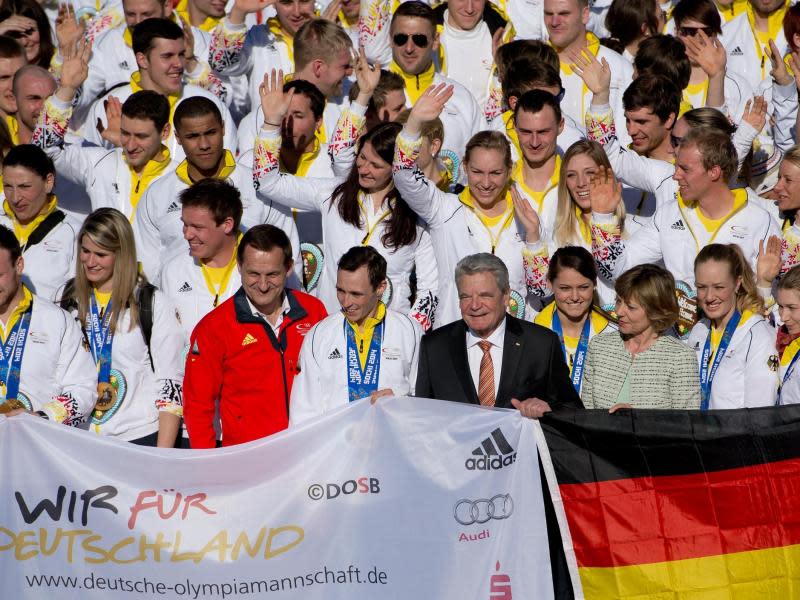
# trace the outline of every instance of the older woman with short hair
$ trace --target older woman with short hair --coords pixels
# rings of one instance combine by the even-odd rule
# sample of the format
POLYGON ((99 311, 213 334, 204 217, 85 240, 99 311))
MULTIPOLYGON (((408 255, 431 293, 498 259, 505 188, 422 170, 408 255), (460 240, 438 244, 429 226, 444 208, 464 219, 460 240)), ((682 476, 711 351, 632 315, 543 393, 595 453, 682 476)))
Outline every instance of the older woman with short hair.
POLYGON ((693 351, 669 333, 679 316, 673 276, 663 268, 648 263, 633 268, 621 275, 615 283, 616 298, 616 312, 619 318, 619 331, 608 331, 596 336, 589 344, 582 390, 582 399, 586 408, 606 408, 613 412, 620 408, 698 409, 700 405, 699 379, 696 358, 693 351))

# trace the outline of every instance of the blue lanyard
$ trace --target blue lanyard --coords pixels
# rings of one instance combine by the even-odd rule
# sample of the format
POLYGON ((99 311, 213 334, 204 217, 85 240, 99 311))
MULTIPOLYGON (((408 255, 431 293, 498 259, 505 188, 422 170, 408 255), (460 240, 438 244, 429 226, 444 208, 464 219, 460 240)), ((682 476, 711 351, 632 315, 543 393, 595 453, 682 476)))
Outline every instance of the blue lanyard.
POLYGON ((718 348, 713 361, 709 368, 711 349, 711 329, 707 337, 701 359, 700 374, 700 380, 702 400, 700 410, 706 411, 709 407, 712 383, 717 369, 725 353, 733 335, 740 321, 741 315, 737 309, 731 317, 725 328, 718 348))
POLYGON ((9 333, 5 342, 0 347, 0 361, 6 368, 5 384, 6 390, 5 398, 9 400, 17 399, 19 392, 21 366, 26 340, 30 327, 30 322, 32 311, 32 304, 21 317, 9 333))
MULTIPOLYGON (((571 380, 575 390, 580 394, 582 383, 582 376, 585 365, 585 359, 588 347, 591 325, 591 311, 585 321, 576 350, 571 371, 571 380)), ((564 341, 563 331, 558 313, 554 308, 551 328, 558 336, 560 340, 566 363, 569 364, 569 358, 564 341)))
POLYGON ((781 395, 783 387, 786 383, 790 376, 797 361, 800 356, 800 350, 795 355, 790 362, 784 375, 778 393, 778 397, 776 405, 781 405, 782 403, 781 395))
POLYGON ((113 336, 110 326, 112 311, 112 303, 111 299, 101 317, 100 308, 93 294, 90 299, 90 312, 87 327, 92 353, 95 361, 98 366, 98 383, 110 383, 111 371, 111 359, 113 336))
POLYGON ((354 330, 345 317, 343 324, 347 343, 348 389, 350 402, 369 396, 378 389, 378 383, 380 368, 380 360, 383 331, 385 320, 380 322, 374 329, 364 368, 361 368, 354 330))

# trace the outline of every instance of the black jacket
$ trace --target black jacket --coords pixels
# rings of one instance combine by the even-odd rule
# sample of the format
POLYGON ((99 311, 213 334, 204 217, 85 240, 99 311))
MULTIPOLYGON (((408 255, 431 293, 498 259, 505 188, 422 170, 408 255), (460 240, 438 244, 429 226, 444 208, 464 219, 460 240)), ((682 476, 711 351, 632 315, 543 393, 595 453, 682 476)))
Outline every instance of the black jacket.
MULTIPOLYGON (((500 377, 495 406, 503 408, 512 408, 511 397, 520 400, 536 397, 549 403, 553 410, 564 408, 584 408, 581 401, 571 382, 560 342, 556 334, 545 328, 507 315, 505 321, 506 328, 500 377)), ((469 368, 466 345, 467 326, 462 319, 426 334, 422 339, 415 396, 478 404, 478 395, 469 368)))

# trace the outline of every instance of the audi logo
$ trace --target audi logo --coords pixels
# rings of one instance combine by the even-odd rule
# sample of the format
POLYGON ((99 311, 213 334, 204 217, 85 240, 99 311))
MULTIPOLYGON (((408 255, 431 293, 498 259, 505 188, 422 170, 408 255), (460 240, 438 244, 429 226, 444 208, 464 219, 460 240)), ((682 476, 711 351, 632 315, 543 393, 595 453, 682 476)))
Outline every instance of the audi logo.
POLYGON ((492 520, 501 520, 509 518, 514 513, 514 503, 510 494, 498 494, 489 499, 480 499, 476 500, 462 499, 457 502, 454 508, 454 518, 460 524, 466 526, 474 524, 482 524, 492 520))

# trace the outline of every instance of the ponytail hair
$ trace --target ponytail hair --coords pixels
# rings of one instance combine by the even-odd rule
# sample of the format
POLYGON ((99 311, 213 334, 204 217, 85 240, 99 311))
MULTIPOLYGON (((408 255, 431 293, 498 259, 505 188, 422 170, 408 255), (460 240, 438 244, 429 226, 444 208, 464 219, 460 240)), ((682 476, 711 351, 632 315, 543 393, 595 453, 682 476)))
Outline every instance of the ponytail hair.
POLYGON ((736 306, 739 311, 749 310, 755 313, 763 313, 765 307, 763 299, 759 295, 754 276, 751 268, 738 245, 732 244, 714 244, 704 247, 698 254, 694 263, 695 272, 699 265, 712 261, 726 264, 732 277, 742 281, 736 293, 736 306))

